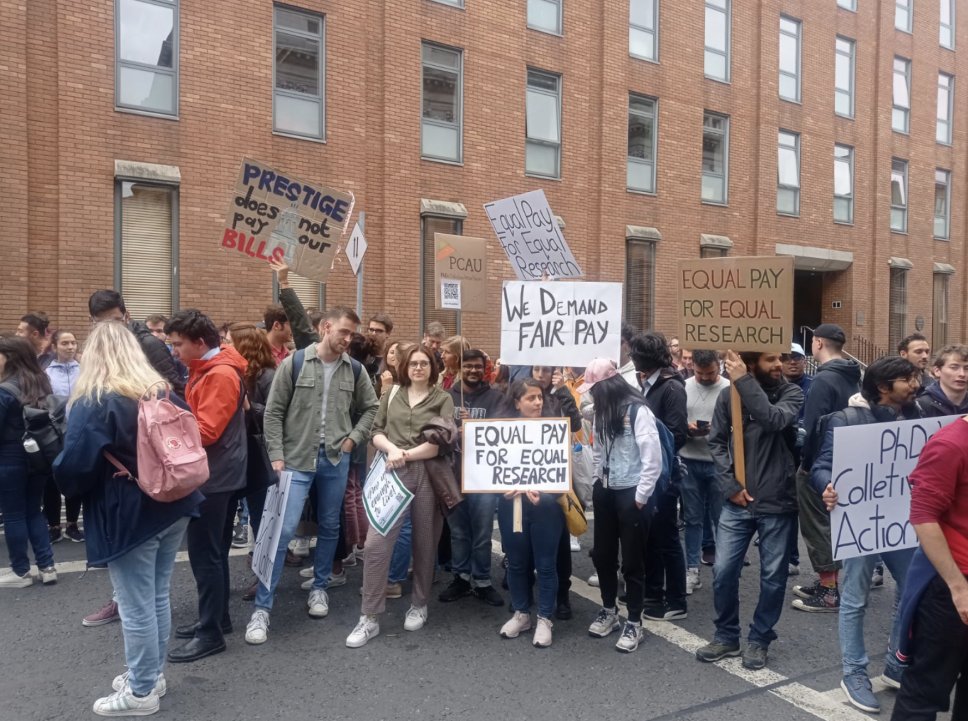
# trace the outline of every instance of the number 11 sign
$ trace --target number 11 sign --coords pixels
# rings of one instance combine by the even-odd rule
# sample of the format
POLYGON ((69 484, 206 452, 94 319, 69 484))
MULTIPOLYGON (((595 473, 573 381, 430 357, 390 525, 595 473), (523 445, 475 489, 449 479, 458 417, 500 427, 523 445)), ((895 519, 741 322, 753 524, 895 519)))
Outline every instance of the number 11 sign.
POLYGON ((354 227, 346 248, 346 254, 355 275, 359 275, 360 265, 368 246, 364 235, 358 221, 354 227))

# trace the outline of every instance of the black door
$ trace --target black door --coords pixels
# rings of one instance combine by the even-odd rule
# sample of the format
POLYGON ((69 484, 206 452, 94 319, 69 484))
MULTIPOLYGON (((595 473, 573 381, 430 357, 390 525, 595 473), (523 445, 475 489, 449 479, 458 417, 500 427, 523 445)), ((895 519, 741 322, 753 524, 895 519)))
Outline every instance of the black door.
POLYGON ((803 345, 806 353, 810 355, 810 345, 812 341, 812 334, 809 329, 813 329, 822 323, 823 305, 823 273, 813 271, 795 270, 794 297, 794 324, 793 335, 794 341, 803 345))

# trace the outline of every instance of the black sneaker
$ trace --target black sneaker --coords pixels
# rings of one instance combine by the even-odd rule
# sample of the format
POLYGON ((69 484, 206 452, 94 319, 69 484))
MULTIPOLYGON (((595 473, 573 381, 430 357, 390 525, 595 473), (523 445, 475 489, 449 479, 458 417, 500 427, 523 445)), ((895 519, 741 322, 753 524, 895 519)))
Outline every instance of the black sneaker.
POLYGON ((69 524, 63 534, 71 541, 77 543, 85 542, 85 537, 76 524, 69 524))
POLYGON ((840 606, 840 598, 838 588, 832 588, 822 587, 820 592, 806 599, 799 598, 794 600, 792 603, 793 608, 806 612, 821 613, 838 613, 840 606))
POLYGON ((63 540, 63 536, 61 528, 59 526, 49 527, 49 540, 51 544, 59 542, 63 540))
POLYGON ((700 661, 710 663, 715 662, 727 657, 733 657, 740 656, 741 652, 739 644, 722 644, 714 641, 696 650, 695 656, 700 661))
POLYGON ((701 564, 708 566, 713 566, 715 561, 715 547, 702 549, 701 564))
POLYGON ((491 606, 500 607, 504 604, 503 597, 493 586, 489 585, 487 586, 474 588, 472 592, 475 597, 480 600, 491 606))
POLYGON ((792 589, 793 594, 802 599, 807 600, 818 594, 823 587, 819 579, 818 579, 811 585, 795 585, 792 589))
POLYGON ((686 619, 688 615, 685 607, 673 607, 667 604, 660 606, 652 606, 646 607, 643 611, 643 616, 649 620, 658 621, 670 621, 686 619))
MULTIPOLYGON (((441 602, 451 602, 456 601, 471 594, 472 589, 469 582, 458 576, 455 576, 452 582, 439 594, 438 599, 441 602)), ((503 605, 503 598, 501 602, 503 605)))
POLYGON ((766 665, 767 657, 767 648, 755 643, 751 642, 744 651, 742 655, 742 664, 744 668, 755 670, 763 669, 766 665))
POLYGON ((563 598, 558 601, 555 612, 556 618, 560 620, 570 620, 573 616, 569 598, 563 598))

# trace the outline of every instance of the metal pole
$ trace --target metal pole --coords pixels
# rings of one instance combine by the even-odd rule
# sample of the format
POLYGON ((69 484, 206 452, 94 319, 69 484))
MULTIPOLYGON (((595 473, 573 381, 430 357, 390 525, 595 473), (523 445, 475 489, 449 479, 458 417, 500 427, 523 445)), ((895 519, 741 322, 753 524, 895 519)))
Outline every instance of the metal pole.
MULTIPOLYGON (((363 312, 363 284, 364 262, 361 258, 357 278, 356 301, 356 313, 362 320, 363 312)), ((361 232, 365 235, 365 212, 361 211, 358 217, 358 221, 361 232)))

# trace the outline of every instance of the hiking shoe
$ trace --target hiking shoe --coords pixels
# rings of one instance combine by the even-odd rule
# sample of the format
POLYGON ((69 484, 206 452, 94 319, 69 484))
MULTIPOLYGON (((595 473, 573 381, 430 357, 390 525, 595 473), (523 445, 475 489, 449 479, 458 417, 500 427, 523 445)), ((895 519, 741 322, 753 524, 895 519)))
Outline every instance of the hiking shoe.
POLYGON ((742 654, 742 666, 747 669, 756 670, 762 669, 766 666, 767 658, 767 648, 759 644, 750 642, 742 654))
POLYGON ((702 549, 701 561, 702 565, 713 566, 715 562, 715 548, 702 549))
POLYGON ((570 551, 573 553, 580 552, 581 550, 580 540, 577 536, 571 535, 570 538, 570 551))
POLYGON ((39 568, 39 576, 43 585, 51 585, 57 583, 58 579, 56 569, 54 565, 43 568, 39 568))
POLYGON ((795 585, 792 589, 793 594, 802 599, 807 600, 818 594, 823 586, 818 578, 812 585, 795 585))
MULTIPOLYGON (((129 670, 115 677, 112 682, 112 687, 114 691, 121 691, 127 685, 129 676, 129 670)), ((163 672, 157 679, 153 691, 159 698, 163 696, 167 693, 167 684, 163 672)))
POLYGON ((400 583, 388 583, 386 587, 385 598, 388 599, 398 599, 402 597, 402 587, 400 583))
POLYGON ((622 621, 618 613, 618 608, 608 609, 603 607, 598 613, 588 629, 589 635, 595 637, 602 638, 606 637, 616 630, 622 629, 622 621))
POLYGON ((500 636, 506 639, 511 639, 516 638, 522 633, 530 630, 532 626, 530 614, 519 612, 515 612, 511 618, 504 624, 500 630, 500 636))
POLYGON ((405 615, 404 629, 407 631, 417 631, 423 628, 427 620, 428 614, 427 606, 419 607, 412 605, 405 615))
POLYGON ((99 610, 82 618, 82 625, 86 627, 94 627, 120 620, 117 603, 112 599, 99 610))
POLYGON ((65 537, 71 541, 76 543, 80 543, 85 541, 84 533, 80 530, 76 524, 69 524, 64 533, 65 537))
POLYGON ((312 589, 309 594, 307 603, 308 609, 308 615, 314 618, 322 618, 327 616, 329 612, 329 602, 327 592, 323 589, 312 589))
POLYGON ((472 592, 475 597, 490 606, 499 607, 503 606, 504 601, 502 595, 491 585, 475 587, 472 592))
POLYGON ((51 544, 57 543, 63 540, 63 536, 61 528, 58 526, 49 527, 49 539, 51 544))
POLYGON ((808 599, 796 599, 792 602, 792 606, 801 611, 817 613, 838 613, 840 606, 840 598, 838 588, 829 588, 823 587, 819 593, 808 599))
POLYGON ((375 616, 361 615, 361 616, 356 626, 346 640, 346 646, 350 648, 358 648, 363 646, 371 639, 379 635, 380 631, 379 624, 375 616))
POLYGON ((871 713, 880 713, 880 704, 873 691, 871 682, 865 671, 857 671, 844 677, 840 685, 852 705, 863 711, 871 713))
POLYGON ((727 657, 736 657, 741 655, 740 647, 738 643, 734 644, 724 644, 714 641, 696 650, 695 656, 700 661, 710 663, 715 662, 727 657))
MULTIPOLYGON (((472 590, 470 583, 459 576, 455 576, 451 582, 438 596, 438 601, 446 603, 456 601, 471 594, 472 590)), ((498 605, 503 605, 503 601, 498 605)))
POLYGON ((592 587, 599 587, 599 577, 598 572, 591 574, 587 580, 588 585, 592 587))
POLYGON ((625 653, 631 653, 636 650, 643 637, 643 631, 641 624, 628 621, 625 624, 621 634, 615 645, 617 651, 625 653))
POLYGON ((553 623, 548 619, 538 616, 534 636, 531 644, 537 648, 548 648, 552 643, 552 633, 553 623))
POLYGON ((29 571, 22 575, 17 574, 11 570, 0 573, 0 588, 25 588, 33 585, 33 578, 30 574, 29 571))
POLYGON ((660 621, 670 621, 686 619, 688 616, 687 609, 670 607, 667 603, 660 606, 646 607, 643 612, 643 616, 649 620, 660 621))
POLYGON ((93 706, 93 713, 102 716, 138 716, 155 714, 160 708, 159 696, 153 691, 146 696, 142 697, 135 696, 129 686, 125 685, 122 689, 108 696, 96 700, 93 706))
POLYGON ((248 546, 248 530, 246 526, 240 523, 236 523, 233 529, 233 534, 231 544, 232 548, 244 548, 248 546))
POLYGON ((688 568, 686 574, 686 595, 691 595, 696 590, 702 588, 702 582, 700 576, 700 567, 694 567, 692 568, 688 568))
POLYGON ((884 568, 883 564, 876 564, 872 572, 871 589, 881 588, 884 584, 884 568))
POLYGON ((267 633, 270 622, 269 612, 263 609, 256 609, 253 613, 246 627, 245 637, 245 641, 252 645, 259 645, 267 641, 267 633))

